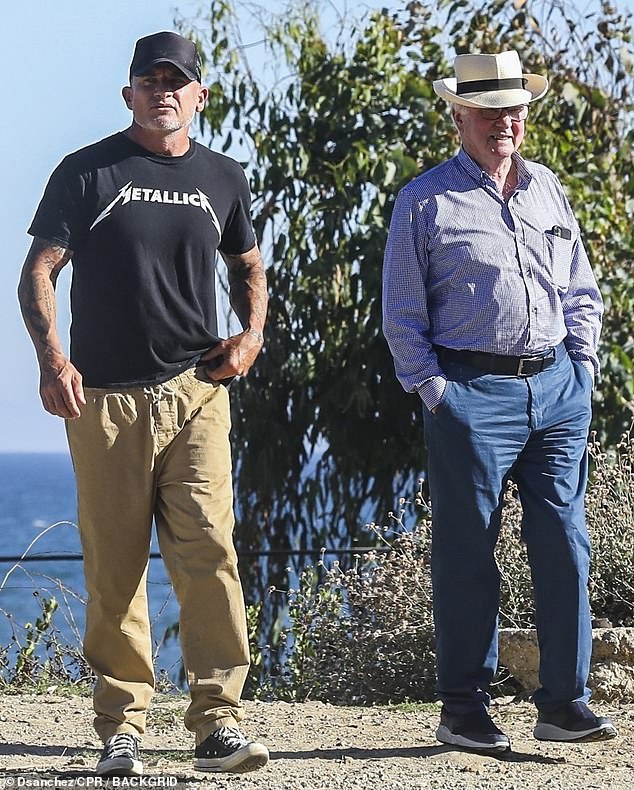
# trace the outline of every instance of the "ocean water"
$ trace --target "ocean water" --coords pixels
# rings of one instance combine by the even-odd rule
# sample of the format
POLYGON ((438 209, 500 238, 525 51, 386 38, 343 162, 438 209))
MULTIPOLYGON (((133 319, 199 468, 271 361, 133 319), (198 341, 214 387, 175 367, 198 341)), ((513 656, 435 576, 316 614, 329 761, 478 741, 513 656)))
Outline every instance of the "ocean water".
MULTIPOLYGON (((0 453, 0 647, 10 645, 13 636, 23 643, 26 623, 33 622, 41 613, 41 599, 54 597, 60 604, 52 622, 64 640, 76 644, 83 633, 85 617, 85 592, 82 563, 70 557, 81 554, 76 512, 76 494, 72 467, 69 454, 43 453, 0 453), (29 561, 20 562, 10 558, 20 558, 26 551, 29 561), (46 559, 52 555, 68 555, 67 559, 46 559)), ((180 666, 180 650, 177 639, 163 643, 164 631, 178 620, 178 609, 161 558, 150 561, 149 584, 150 610, 157 669, 166 671, 173 680, 177 679, 180 666)), ((152 548, 153 553, 158 552, 155 537, 152 548)))

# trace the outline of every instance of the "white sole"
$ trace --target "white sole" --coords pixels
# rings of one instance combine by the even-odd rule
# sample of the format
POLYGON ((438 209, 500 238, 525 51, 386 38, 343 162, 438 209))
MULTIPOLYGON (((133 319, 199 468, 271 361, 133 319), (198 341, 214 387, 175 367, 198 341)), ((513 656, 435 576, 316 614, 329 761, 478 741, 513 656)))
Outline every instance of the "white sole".
POLYGON ((452 733, 445 725, 439 725, 436 734, 436 739, 443 743, 456 746, 467 749, 490 752, 500 752, 510 750, 510 740, 505 736, 498 736, 496 741, 484 743, 467 738, 461 735, 452 733))
POLYGON ((94 772, 99 776, 141 776, 143 773, 143 763, 139 760, 132 760, 128 758, 117 758, 107 761, 102 765, 98 764, 94 772))
POLYGON ((243 773, 255 770, 266 765, 269 759, 269 754, 268 750, 264 745, 256 743, 251 743, 238 750, 233 754, 223 758, 195 758, 194 763, 194 769, 199 771, 214 772, 226 772, 243 773))
POLYGON ((533 735, 536 739, 540 740, 564 742, 588 742, 611 739, 617 735, 616 730, 611 723, 607 723, 582 731, 575 732, 563 729, 551 724, 538 722, 534 729, 533 735))

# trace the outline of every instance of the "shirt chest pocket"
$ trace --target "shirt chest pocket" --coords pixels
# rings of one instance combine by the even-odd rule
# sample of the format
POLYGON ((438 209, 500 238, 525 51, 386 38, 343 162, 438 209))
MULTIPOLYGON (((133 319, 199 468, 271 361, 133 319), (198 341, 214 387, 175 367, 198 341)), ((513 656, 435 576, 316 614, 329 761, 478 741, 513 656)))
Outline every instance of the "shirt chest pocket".
POLYGON ((565 290, 569 287, 573 243, 569 230, 556 227, 543 233, 544 243, 544 264, 546 268, 548 278, 560 289, 565 290))

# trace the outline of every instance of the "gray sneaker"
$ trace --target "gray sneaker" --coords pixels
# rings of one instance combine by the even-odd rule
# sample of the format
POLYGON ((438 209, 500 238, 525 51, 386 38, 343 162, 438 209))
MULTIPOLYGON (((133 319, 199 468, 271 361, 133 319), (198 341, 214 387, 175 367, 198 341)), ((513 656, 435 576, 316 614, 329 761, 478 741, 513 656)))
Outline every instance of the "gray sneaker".
POLYGON ((139 756, 140 737, 127 733, 118 733, 107 740, 105 744, 99 761, 96 766, 95 771, 98 776, 140 776, 143 772, 143 766, 139 756))
POLYGON ((221 727, 208 736, 204 742, 195 747, 194 768, 199 771, 243 773, 257 769, 268 763, 269 755, 268 749, 260 743, 248 741, 239 729, 231 727, 221 727))

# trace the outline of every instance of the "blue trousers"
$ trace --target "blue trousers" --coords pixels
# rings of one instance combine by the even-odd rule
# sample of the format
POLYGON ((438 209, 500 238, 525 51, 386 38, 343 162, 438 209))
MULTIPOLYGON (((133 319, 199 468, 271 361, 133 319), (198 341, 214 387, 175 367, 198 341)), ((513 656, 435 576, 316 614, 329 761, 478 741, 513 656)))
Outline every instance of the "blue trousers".
POLYGON ((442 363, 449 380, 444 397, 435 415, 423 408, 432 514, 432 567, 438 694, 448 712, 460 714, 481 710, 489 705, 488 688, 496 670, 500 575, 493 555, 500 528, 503 492, 509 477, 517 484, 523 510, 522 536, 527 548, 534 592, 536 623, 540 649, 540 686, 532 699, 543 710, 563 702, 589 699, 587 684, 591 652, 591 619, 587 589, 590 549, 585 520, 584 499, 587 477, 587 442, 591 413, 591 375, 577 362, 572 362, 562 343, 556 350, 556 363, 535 376, 524 378, 491 374, 460 363, 442 363))

